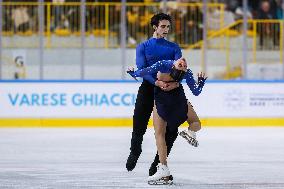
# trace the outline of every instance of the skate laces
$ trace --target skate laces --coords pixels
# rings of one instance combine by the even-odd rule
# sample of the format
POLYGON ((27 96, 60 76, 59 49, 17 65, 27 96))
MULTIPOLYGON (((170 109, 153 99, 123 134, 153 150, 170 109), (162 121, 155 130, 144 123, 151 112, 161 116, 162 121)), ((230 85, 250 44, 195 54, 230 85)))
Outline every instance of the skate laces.
POLYGON ((163 167, 163 166, 160 162, 157 166, 157 172, 163 170, 164 170, 163 167))
POLYGON ((166 172, 166 175, 169 175, 169 170, 167 166, 160 163, 157 165, 157 173, 160 174, 165 174, 166 172))

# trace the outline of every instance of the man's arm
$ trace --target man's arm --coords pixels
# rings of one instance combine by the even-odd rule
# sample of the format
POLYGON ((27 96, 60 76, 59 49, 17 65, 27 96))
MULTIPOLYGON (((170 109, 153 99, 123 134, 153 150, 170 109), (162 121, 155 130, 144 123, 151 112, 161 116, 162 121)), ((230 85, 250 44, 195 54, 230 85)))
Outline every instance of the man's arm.
MULTIPOLYGON (((136 65, 138 69, 139 70, 147 67, 148 66, 146 62, 145 52, 145 48, 143 44, 139 44, 136 49, 136 65)), ((146 75, 142 77, 144 78, 142 79, 144 79, 153 84, 154 86, 155 84, 156 79, 151 75, 146 75)))
POLYGON ((175 51, 175 56, 174 54, 175 58, 174 56, 175 60, 176 60, 180 59, 182 56, 181 48, 176 44, 175 51))

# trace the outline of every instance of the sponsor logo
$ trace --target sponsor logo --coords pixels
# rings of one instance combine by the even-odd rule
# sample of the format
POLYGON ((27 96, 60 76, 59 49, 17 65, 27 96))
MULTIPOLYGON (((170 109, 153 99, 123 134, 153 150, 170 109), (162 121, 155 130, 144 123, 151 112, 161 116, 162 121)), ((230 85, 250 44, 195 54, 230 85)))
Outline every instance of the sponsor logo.
POLYGON ((225 106, 227 109, 234 110, 239 110, 243 108, 246 102, 246 98, 245 94, 242 91, 234 89, 233 90, 229 90, 226 94, 225 92, 225 99, 224 97, 225 102, 225 106))

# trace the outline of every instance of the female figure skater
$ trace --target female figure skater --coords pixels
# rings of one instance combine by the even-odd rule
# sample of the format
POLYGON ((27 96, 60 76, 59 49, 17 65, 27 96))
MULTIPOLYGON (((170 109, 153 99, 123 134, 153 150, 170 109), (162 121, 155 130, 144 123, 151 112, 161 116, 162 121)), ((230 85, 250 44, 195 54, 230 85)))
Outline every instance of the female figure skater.
MULTIPOLYGON (((166 126, 172 126, 168 129, 173 131, 177 130, 180 125, 186 121, 190 124, 187 130, 178 133, 183 137, 192 145, 196 147, 198 146, 195 133, 201 129, 201 125, 198 117, 192 107, 187 101, 182 85, 180 83, 179 87, 170 91, 165 91, 158 87, 155 87, 154 92, 154 97, 155 103, 153 113, 153 121, 155 133, 156 144, 158 151, 160 164, 158 164, 156 173, 148 178, 148 184, 171 184, 172 180, 170 179, 171 175, 167 165, 167 148, 165 138, 166 126)), ((142 77, 149 74, 158 73, 157 76, 158 80, 169 82, 181 82, 184 78, 192 93, 196 96, 200 94, 204 85, 206 78, 203 72, 198 73, 198 83, 196 83, 191 70, 187 68, 186 59, 181 58, 176 61, 170 60, 165 60, 159 61, 151 66, 146 68, 135 71, 131 67, 127 72, 135 79, 138 77, 142 77)))

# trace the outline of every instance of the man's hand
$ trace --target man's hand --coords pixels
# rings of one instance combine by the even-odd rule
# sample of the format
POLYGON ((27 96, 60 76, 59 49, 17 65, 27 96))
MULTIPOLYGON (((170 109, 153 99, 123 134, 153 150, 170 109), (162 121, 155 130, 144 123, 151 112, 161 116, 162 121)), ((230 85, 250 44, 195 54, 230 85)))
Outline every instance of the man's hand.
POLYGON ((174 89, 178 87, 179 87, 179 83, 177 82, 171 82, 166 84, 168 84, 168 86, 162 90, 166 91, 169 91, 174 89))
POLYGON ((164 89, 168 87, 168 83, 165 82, 160 80, 156 80, 155 83, 155 85, 159 87, 163 90, 166 90, 164 89))
POLYGON ((155 83, 155 85, 159 87, 163 90, 165 91, 169 91, 178 87, 179 85, 179 83, 177 82, 166 82, 159 80, 158 79, 155 83))

